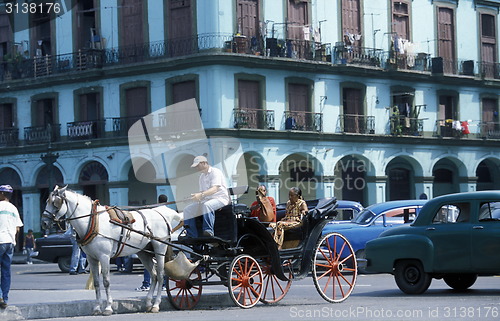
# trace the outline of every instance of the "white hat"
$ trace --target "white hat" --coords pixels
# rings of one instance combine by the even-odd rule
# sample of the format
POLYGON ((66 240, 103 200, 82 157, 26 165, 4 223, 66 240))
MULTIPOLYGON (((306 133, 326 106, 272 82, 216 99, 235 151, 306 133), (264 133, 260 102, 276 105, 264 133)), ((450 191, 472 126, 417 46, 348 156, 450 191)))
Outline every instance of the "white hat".
POLYGON ((193 165, 192 163, 191 167, 196 167, 199 163, 204 162, 208 163, 208 161, 206 157, 202 156, 196 156, 193 161, 193 165))
POLYGON ((0 192, 4 192, 13 193, 13 188, 9 185, 1 185, 0 188, 0 192))

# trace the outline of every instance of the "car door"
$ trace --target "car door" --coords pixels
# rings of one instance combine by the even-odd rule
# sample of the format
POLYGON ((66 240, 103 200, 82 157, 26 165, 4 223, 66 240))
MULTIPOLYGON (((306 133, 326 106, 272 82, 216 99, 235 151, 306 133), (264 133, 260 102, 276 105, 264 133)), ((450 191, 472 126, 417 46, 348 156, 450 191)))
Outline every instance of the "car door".
POLYGON ((471 234, 472 226, 470 220, 470 214, 471 206, 467 201, 462 203, 443 204, 435 215, 430 225, 426 226, 425 234, 431 240, 434 251, 434 255, 433 272, 460 272, 469 271, 471 267, 471 234))
POLYGON ((487 273, 490 272, 500 273, 500 267, 500 202, 485 202, 478 205, 479 211, 478 217, 472 225, 471 239, 472 245, 472 266, 474 271, 487 273))

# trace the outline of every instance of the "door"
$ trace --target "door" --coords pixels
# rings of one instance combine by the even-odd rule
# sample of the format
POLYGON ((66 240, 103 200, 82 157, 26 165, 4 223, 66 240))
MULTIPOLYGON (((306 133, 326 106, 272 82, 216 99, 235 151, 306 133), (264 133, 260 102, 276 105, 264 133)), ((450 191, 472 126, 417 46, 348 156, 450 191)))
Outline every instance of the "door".
POLYGON ((13 105, 8 103, 4 103, 6 104, 0 104, 0 130, 5 129, 9 129, 14 127, 13 110, 13 105))
POLYGON ((499 75, 497 75, 497 69, 496 65, 497 57, 496 46, 497 48, 496 37, 496 28, 495 17, 491 15, 485 14, 481 14, 481 48, 482 72, 485 77, 490 78, 494 78, 499 75))
POLYGON ((143 28, 144 24, 143 0, 120 0, 119 4, 120 24, 120 47, 136 47, 144 44, 144 32, 143 28))
POLYGON ((238 80, 238 102, 240 119, 238 119, 238 126, 249 128, 262 128, 262 114, 260 98, 260 84, 258 81, 242 80, 238 80))
POLYGON ((253 37, 258 37, 259 33, 259 0, 238 0, 237 9, 237 20, 238 18, 237 32, 245 36, 249 39, 253 37))
POLYGON ((389 171, 389 201, 395 200, 399 200, 412 199, 411 194, 410 184, 411 180, 411 174, 410 170, 403 168, 394 168, 389 171))
POLYGON ((364 133, 365 131, 362 100, 362 93, 361 89, 353 88, 343 88, 343 102, 344 132, 355 133, 364 133))
POLYGON ((191 0, 170 0, 168 3, 168 33, 169 53, 173 56, 185 55, 193 52, 197 47, 192 40, 193 34, 193 24, 192 13, 191 0))
POLYGON ((480 204, 479 211, 478 220, 472 224, 472 247, 472 267, 474 271, 481 272, 489 272, 498 273, 500 269, 500 202, 487 202, 480 204))
POLYGON ((443 204, 435 215, 432 223, 426 228, 425 235, 432 241, 434 252, 433 272, 446 272, 448 273, 470 271, 471 267, 471 234, 472 226, 470 222, 470 214, 471 207, 469 203, 466 202, 462 203, 457 203, 443 204))
POLYGON ((444 73, 451 73, 455 75, 456 71, 455 38, 455 32, 454 13, 453 9, 440 7, 438 10, 438 52, 439 56, 443 58, 443 69, 444 73))
POLYGON ((287 122, 291 124, 293 128, 286 128, 289 129, 307 130, 312 127, 312 120, 310 110, 310 102, 309 85, 305 84, 297 84, 291 83, 288 85, 289 107, 289 111, 285 126, 287 126, 287 122))
POLYGON ((148 115, 148 102, 147 87, 136 87, 134 88, 130 88, 126 90, 126 108, 127 126, 127 130, 139 119, 143 116, 148 115))
POLYGON ((75 19, 76 19, 76 30, 75 49, 86 49, 90 48, 95 49, 101 44, 100 35, 96 27, 96 12, 99 8, 96 8, 95 0, 88 0, 86 1, 80 1, 77 3, 75 19))
POLYGON ((179 82, 174 84, 173 83, 172 89, 173 99, 173 103, 177 103, 183 101, 194 98, 196 98, 196 84, 194 80, 190 80, 188 81, 179 82))

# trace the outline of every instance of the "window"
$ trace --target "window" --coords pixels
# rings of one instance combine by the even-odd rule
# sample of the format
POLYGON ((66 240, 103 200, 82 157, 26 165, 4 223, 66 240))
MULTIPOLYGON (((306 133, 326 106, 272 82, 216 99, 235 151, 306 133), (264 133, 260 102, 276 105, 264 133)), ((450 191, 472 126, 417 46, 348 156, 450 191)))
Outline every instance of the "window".
POLYGON ((40 99, 35 102, 35 106, 34 123, 35 126, 45 126, 49 124, 53 125, 58 122, 56 121, 55 100, 52 98, 46 98, 44 99, 40 99))
POLYGON ((98 7, 96 4, 97 0, 86 0, 82 1, 78 1, 77 6, 75 12, 76 28, 75 33, 75 49, 86 49, 90 48, 95 49, 102 49, 101 38, 96 23, 96 14, 98 11, 98 7))
POLYGON ((237 7, 237 32, 249 38, 254 37, 258 37, 259 33, 259 0, 238 0, 237 7))
POLYGON ((364 113, 363 108, 363 94, 362 89, 358 88, 352 88, 346 87, 342 89, 343 103, 343 131, 351 133, 365 133, 365 120, 363 116, 364 113))
POLYGON ((191 47, 193 42, 189 40, 193 35, 193 17, 192 0, 171 0, 167 1, 167 30, 165 34, 168 35, 168 38, 170 46, 170 54, 173 56, 177 56, 189 54, 195 49, 191 47))
POLYGON ((438 54, 443 60, 443 72, 455 74, 456 72, 456 64, 455 41, 455 22, 454 11, 452 8, 442 7, 438 7, 438 33, 437 37, 438 41, 438 54))
POLYGON ((481 205, 479 215, 478 217, 479 221, 499 221, 500 219, 500 202, 490 202, 482 204, 481 205))
POLYGON ((482 122, 488 123, 489 122, 498 122, 498 100, 493 98, 483 98, 482 101, 482 122))
POLYGON ((497 53, 496 46, 497 48, 496 37, 496 30, 495 16, 488 14, 481 14, 480 18, 481 22, 481 47, 482 69, 483 74, 485 77, 494 78, 496 75, 496 67, 497 53))
POLYGON ((146 41, 144 35, 144 10, 143 6, 144 4, 142 0, 120 0, 119 3, 120 31, 120 47, 131 47, 142 46, 146 41))
POLYGON ((172 85, 172 86, 173 103, 177 103, 186 100, 194 98, 196 98, 196 84, 195 80, 189 80, 187 81, 178 82, 173 84, 172 85))
POLYGON ((468 222, 470 219, 470 203, 458 203, 456 204, 448 204, 441 206, 432 221, 435 224, 440 224, 459 223, 468 222))
POLYGON ((438 112, 439 114, 438 119, 443 120, 450 119, 454 120, 458 119, 458 112, 457 108, 456 97, 451 95, 440 95, 439 98, 439 108, 438 112))
POLYGON ((309 25, 309 15, 308 2, 300 0, 288 0, 288 9, 287 32, 287 38, 294 40, 305 40, 305 27, 309 25))
POLYGON ((51 17, 49 13, 48 6, 44 10, 40 10, 33 14, 30 14, 31 24, 30 22, 31 40, 31 52, 36 56, 43 56, 52 54, 52 28, 51 17))
POLYGON ((410 24, 409 4, 403 1, 393 1, 393 15, 392 20, 393 26, 393 30, 397 35, 399 37, 410 41, 410 32, 409 28, 410 24))
POLYGON ((11 47, 13 40, 13 35, 9 17, 8 14, 4 13, 0 13, 0 57, 2 57, 7 54, 11 52, 12 48, 11 47))

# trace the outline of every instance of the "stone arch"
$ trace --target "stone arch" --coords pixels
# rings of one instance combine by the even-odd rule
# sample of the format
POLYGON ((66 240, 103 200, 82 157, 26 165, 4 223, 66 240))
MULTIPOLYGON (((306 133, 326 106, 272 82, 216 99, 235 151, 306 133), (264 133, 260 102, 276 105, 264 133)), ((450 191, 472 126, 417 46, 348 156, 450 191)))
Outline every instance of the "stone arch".
POLYGON ((157 176, 156 170, 152 163, 148 161, 140 162, 143 165, 135 169, 130 162, 127 181, 129 206, 139 206, 157 203, 156 194, 156 183, 166 183, 166 179, 160 180, 157 176))
MULTIPOLYGON (((393 200, 414 199, 416 198, 415 183, 416 170, 415 165, 416 162, 410 157, 401 155, 393 158, 387 165, 385 170, 385 174, 387 178, 386 185, 386 198, 388 201, 393 200)), ((421 167, 419 165, 419 172, 422 173, 421 167)))
POLYGON ((457 160, 450 157, 446 157, 439 160, 434 164, 432 172, 433 180, 433 196, 435 197, 448 194, 460 192, 460 169, 457 164, 457 160))
POLYGON ((334 186, 335 196, 337 199, 357 201, 363 204, 367 204, 367 175, 374 175, 375 170, 373 164, 365 157, 361 155, 352 154, 343 156, 335 165, 334 170, 334 186))
POLYGON ((102 204, 109 204, 109 191, 107 187, 109 180, 109 176, 108 171, 104 165, 100 162, 96 161, 87 161, 81 168, 79 172, 78 181, 79 186, 81 186, 83 194, 88 196, 93 199, 99 199, 102 204))
POLYGON ((475 171, 477 179, 476 184, 476 191, 489 190, 500 190, 500 160, 492 158, 486 158, 480 162, 477 166, 475 171))
POLYGON ((299 187, 301 188, 304 199, 313 199, 318 198, 319 195, 318 190, 320 186, 319 181, 323 174, 323 168, 320 161, 317 158, 306 153, 295 153, 289 155, 282 160, 279 167, 279 179, 280 185, 279 198, 279 202, 285 202, 288 198, 288 192, 291 187, 299 187))

